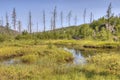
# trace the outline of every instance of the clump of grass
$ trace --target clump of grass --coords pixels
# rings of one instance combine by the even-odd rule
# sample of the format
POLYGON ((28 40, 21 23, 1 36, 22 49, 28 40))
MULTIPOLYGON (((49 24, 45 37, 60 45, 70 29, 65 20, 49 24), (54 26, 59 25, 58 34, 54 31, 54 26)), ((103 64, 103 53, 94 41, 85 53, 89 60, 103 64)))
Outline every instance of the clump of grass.
POLYGON ((48 44, 48 49, 52 49, 53 47, 53 45, 50 41, 48 44))
MULTIPOLYGON (((102 53, 103 54, 98 54, 88 59, 88 62, 91 64, 95 64, 93 65, 98 66, 104 69, 105 72, 115 74, 120 75, 120 58, 117 56, 120 56, 119 54, 115 54, 115 53, 108 54, 102 53)), ((101 71, 101 70, 100 69, 100 71, 101 71)))
POLYGON ((28 54, 30 55, 26 55, 21 58, 22 62, 25 63, 33 63, 37 62, 38 58, 39 58, 38 55, 32 54, 28 54))

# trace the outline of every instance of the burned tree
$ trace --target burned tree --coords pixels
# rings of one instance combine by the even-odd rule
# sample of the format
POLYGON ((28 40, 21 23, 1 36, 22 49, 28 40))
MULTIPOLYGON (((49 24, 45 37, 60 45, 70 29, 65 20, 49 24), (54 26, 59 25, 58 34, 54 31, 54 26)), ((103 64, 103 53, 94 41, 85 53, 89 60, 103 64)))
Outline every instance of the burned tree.
POLYGON ((110 25, 110 19, 112 15, 112 10, 111 12, 112 6, 112 4, 110 3, 107 10, 107 16, 106 14, 108 24, 108 28, 110 25))
POLYGON ((1 16, 0 22, 0 26, 3 26, 3 20, 1 16))
POLYGON ((32 20, 31 11, 29 11, 29 19, 28 28, 28 32, 31 33, 32 33, 32 20))
POLYGON ((8 31, 9 27, 8 15, 6 11, 6 28, 8 31))
POLYGON ((56 24, 57 12, 57 7, 55 6, 53 14, 53 30, 57 29, 56 28, 56 24))
POLYGON ((52 16, 50 21, 51 25, 51 30, 53 30, 53 20, 52 16))
POLYGON ((46 21, 45 16, 46 18, 45 11, 43 11, 43 19, 44 31, 45 33, 46 27, 46 21))
POLYGON ((63 12, 61 11, 60 16, 61 22, 61 26, 63 29, 63 12))
POLYGON ((75 23, 75 26, 77 26, 77 17, 76 15, 74 19, 75 23))
POLYGON ((21 32, 21 21, 18 21, 18 28, 20 34, 21 32))
POLYGON ((90 23, 92 23, 93 19, 93 13, 91 11, 90 16, 90 23))
POLYGON ((86 22, 86 8, 84 10, 83 17, 84 25, 86 22))
POLYGON ((36 24, 37 28, 37 32, 39 32, 38 27, 38 21, 36 24))
POLYGON ((13 8, 12 17, 12 21, 14 29, 15 31, 16 29, 16 10, 17 9, 13 8))
POLYGON ((68 25, 71 26, 71 22, 72 12, 71 10, 68 14, 68 25))

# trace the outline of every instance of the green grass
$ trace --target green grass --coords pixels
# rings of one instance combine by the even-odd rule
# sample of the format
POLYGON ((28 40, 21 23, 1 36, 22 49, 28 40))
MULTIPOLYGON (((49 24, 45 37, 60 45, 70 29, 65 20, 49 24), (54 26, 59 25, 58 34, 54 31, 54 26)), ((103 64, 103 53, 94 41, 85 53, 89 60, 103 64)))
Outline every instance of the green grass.
POLYGON ((30 40, 26 41, 22 40, 21 41, 17 41, 5 42, 0 44, 0 56, 1 62, 3 59, 3 61, 10 58, 17 58, 22 62, 18 64, 14 64, 8 65, 0 64, 0 79, 3 80, 119 80, 120 78, 120 67, 119 69, 120 64, 120 60, 119 58, 120 54, 112 53, 112 52, 108 54, 104 53, 99 53, 96 55, 92 57, 87 59, 88 61, 89 62, 85 65, 84 66, 80 65, 73 65, 72 63, 73 59, 72 54, 61 49, 55 46, 55 44, 59 44, 67 46, 67 45, 70 46, 75 47, 73 46, 80 48, 86 44, 97 45, 110 44, 108 43, 117 45, 120 43, 114 42, 101 42, 101 41, 97 43, 96 42, 93 44, 94 41, 86 41, 78 40, 80 41, 72 40, 48 40, 42 41, 44 40, 38 40, 36 45, 35 43, 34 45, 34 40, 30 40))

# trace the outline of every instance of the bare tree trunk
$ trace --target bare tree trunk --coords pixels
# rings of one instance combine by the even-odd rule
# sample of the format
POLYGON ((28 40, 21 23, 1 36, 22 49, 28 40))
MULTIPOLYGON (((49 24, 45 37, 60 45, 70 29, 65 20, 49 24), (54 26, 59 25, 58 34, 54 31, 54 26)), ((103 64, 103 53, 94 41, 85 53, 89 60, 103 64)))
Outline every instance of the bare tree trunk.
POLYGON ((61 19, 61 26, 63 29, 63 13, 62 10, 60 15, 61 17, 60 16, 61 19))
POLYGON ((8 17, 7 11, 6 13, 6 29, 9 30, 9 26, 8 17))
POLYGON ((57 29, 56 28, 56 19, 57 15, 56 6, 55 6, 53 14, 53 30, 57 29))
POLYGON ((0 26, 2 26, 2 20, 0 20, 0 26))
POLYGON ((43 19, 44 31, 45 33, 46 27, 46 21, 45 16, 46 18, 45 13, 45 11, 43 11, 43 19))
POLYGON ((93 19, 93 15, 91 11, 90 16, 90 23, 92 23, 93 19))
POLYGON ((16 30, 16 11, 14 7, 13 10, 12 16, 13 20, 12 19, 13 23, 14 30, 16 30))
POLYGON ((21 33, 21 21, 18 21, 18 25, 19 33, 21 33))
POLYGON ((29 22, 28 26, 29 24, 28 29, 31 34, 32 32, 32 21, 31 10, 29 13, 29 22))
POLYGON ((86 23, 86 7, 84 10, 83 16, 84 24, 86 23))
POLYGON ((37 32, 39 32, 38 25, 38 21, 37 24, 37 32))
POLYGON ((71 26, 71 22, 72 12, 71 10, 68 14, 68 25, 71 26))
POLYGON ((50 20, 51 24, 51 30, 53 30, 53 18, 51 16, 51 22, 50 20))
POLYGON ((4 24, 3 17, 1 17, 1 24, 3 27, 4 24))
POLYGON ((77 17, 76 15, 74 21, 75 19, 75 26, 77 26, 77 17))

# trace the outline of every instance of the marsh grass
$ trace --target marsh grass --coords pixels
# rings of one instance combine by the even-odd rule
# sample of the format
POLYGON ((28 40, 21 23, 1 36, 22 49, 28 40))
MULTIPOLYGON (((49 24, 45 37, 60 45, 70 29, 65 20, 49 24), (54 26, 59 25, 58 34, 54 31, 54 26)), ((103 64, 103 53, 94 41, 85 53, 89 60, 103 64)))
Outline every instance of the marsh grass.
MULTIPOLYGON (((54 40, 49 41, 47 40, 43 41, 41 40, 36 43, 38 44, 34 44, 34 40, 30 40, 26 41, 22 40, 20 41, 11 41, 11 43, 5 42, 0 44, 0 59, 6 60, 8 58, 12 58, 19 56, 20 61, 21 60, 24 63, 19 64, 9 65, 0 65, 0 80, 119 80, 120 78, 120 67, 119 69, 120 63, 119 65, 120 60, 119 57, 120 55, 115 53, 106 54, 106 53, 96 55, 88 59, 88 64, 84 65, 85 66, 77 65, 73 65, 72 63, 73 59, 72 54, 63 50, 63 49, 58 48, 53 44, 59 44, 72 46, 70 45, 77 45, 78 48, 86 44, 97 45, 103 45, 103 43, 101 42, 93 44, 93 41, 85 41, 67 40, 54 40), (23 55, 21 56, 18 55, 21 54, 23 55)), ((114 45, 119 44, 113 42, 114 45)), ((109 43, 107 42, 106 42, 104 43, 109 43)))

